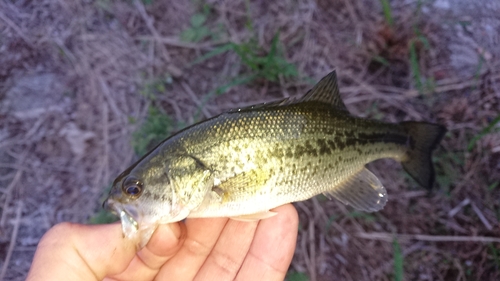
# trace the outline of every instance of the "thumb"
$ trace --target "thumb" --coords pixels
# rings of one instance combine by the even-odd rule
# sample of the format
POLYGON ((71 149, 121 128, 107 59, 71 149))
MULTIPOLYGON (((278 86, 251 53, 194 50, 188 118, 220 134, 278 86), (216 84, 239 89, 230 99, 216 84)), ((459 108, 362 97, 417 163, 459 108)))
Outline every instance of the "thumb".
POLYGON ((122 232, 120 224, 101 225, 83 225, 68 223, 61 223, 50 229, 42 238, 38 245, 35 255, 27 280, 31 281, 38 280, 86 280, 101 280, 107 275, 112 275, 117 274, 125 270, 136 254, 136 246, 134 241, 123 238, 122 232))

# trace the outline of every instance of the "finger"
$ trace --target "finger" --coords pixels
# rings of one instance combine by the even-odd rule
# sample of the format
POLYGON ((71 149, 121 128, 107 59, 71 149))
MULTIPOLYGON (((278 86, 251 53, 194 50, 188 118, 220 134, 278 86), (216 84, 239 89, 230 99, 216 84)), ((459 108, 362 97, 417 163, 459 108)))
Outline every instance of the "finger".
POLYGON ((180 243, 181 239, 181 234, 186 235, 186 229, 184 224, 177 223, 166 225, 160 225, 155 232, 147 244, 145 248, 138 252, 138 256, 143 263, 148 267, 152 269, 159 270, 163 264, 175 254, 176 254, 182 244, 180 243))
POLYGON ((287 271, 292 259, 294 252, 296 243, 298 228, 298 215, 295 209, 291 204, 288 204, 277 208, 271 211, 278 212, 276 216, 260 221, 256 231, 254 239, 247 256, 237 275, 236 280, 284 280, 287 271))
POLYGON ((83 225, 68 223, 62 223, 53 227, 44 235, 39 243, 27 280, 74 280, 78 281, 101 280, 108 274, 116 274, 124 270, 133 258, 136 252, 136 250, 134 242, 123 238, 122 232, 120 224, 102 225, 83 225))
POLYGON ((244 222, 232 220, 230 219, 224 228, 215 246, 207 258, 205 262, 196 276, 194 280, 216 280, 220 281, 227 280, 233 280, 240 268, 253 240, 255 231, 259 222, 244 222))
POLYGON ((155 280, 192 280, 207 258, 218 239, 220 234, 228 219, 224 218, 196 219, 187 219, 185 225, 186 225, 187 233, 184 241, 181 247, 174 257, 171 258, 160 270, 155 280))
POLYGON ((142 280, 153 280, 156 275, 163 264, 176 254, 182 244, 183 236, 186 232, 184 225, 179 223, 172 223, 174 224, 161 225, 157 228, 144 248, 140 250, 131 262, 127 269, 118 275, 112 276, 109 280, 133 280, 137 281, 142 280))

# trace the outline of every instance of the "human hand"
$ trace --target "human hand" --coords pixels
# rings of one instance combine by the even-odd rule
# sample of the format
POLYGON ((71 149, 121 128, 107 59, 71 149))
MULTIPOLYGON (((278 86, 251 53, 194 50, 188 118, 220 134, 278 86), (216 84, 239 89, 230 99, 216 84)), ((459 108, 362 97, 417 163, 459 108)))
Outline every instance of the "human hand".
POLYGON ((176 223, 159 226, 146 246, 137 253, 134 242, 123 238, 120 224, 102 225, 83 225, 64 223, 57 225, 47 232, 39 243, 27 280, 71 280, 78 281, 101 280, 266 280, 283 280, 292 259, 295 247, 298 227, 298 218, 296 210, 290 203, 272 210, 279 215, 263 220, 254 222, 243 222, 222 218, 200 219, 187 219, 185 223, 176 223))

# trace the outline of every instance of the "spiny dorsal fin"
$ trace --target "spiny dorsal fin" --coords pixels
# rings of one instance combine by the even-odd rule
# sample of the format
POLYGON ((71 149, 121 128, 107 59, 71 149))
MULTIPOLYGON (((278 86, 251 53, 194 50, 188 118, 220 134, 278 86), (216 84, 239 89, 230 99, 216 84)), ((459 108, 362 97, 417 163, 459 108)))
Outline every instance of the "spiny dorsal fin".
POLYGON ((263 103, 257 104, 229 110, 228 113, 234 113, 241 112, 258 110, 262 109, 271 108, 277 107, 294 103, 294 100, 290 98, 286 98, 281 100, 263 103))
POLYGON ((240 108, 236 109, 229 110, 228 113, 233 113, 266 109, 287 105, 310 101, 316 101, 329 104, 336 108, 341 110, 348 111, 340 96, 339 90, 337 82, 336 71, 334 70, 326 76, 322 78, 319 82, 300 99, 292 98, 287 98, 280 100, 272 102, 258 104, 240 108))
POLYGON ((299 102, 312 101, 317 101, 330 104, 339 109, 347 111, 347 109, 341 98, 339 91, 337 80, 336 71, 334 70, 319 81, 299 102))

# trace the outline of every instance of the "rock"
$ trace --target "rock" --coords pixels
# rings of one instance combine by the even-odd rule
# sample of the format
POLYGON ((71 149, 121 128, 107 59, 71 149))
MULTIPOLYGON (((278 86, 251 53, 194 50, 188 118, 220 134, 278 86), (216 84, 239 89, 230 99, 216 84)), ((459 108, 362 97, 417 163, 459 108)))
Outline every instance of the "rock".
POLYGON ((49 111, 62 111, 65 107, 63 96, 64 86, 57 75, 52 73, 34 73, 19 77, 14 77, 11 82, 12 86, 7 90, 0 106, 0 113, 8 113, 20 119, 27 119, 36 118, 49 111))
POLYGON ((70 145, 71 151, 78 157, 83 156, 86 146, 85 142, 95 136, 94 132, 80 130, 74 122, 69 122, 60 130, 59 135, 65 138, 70 145))

